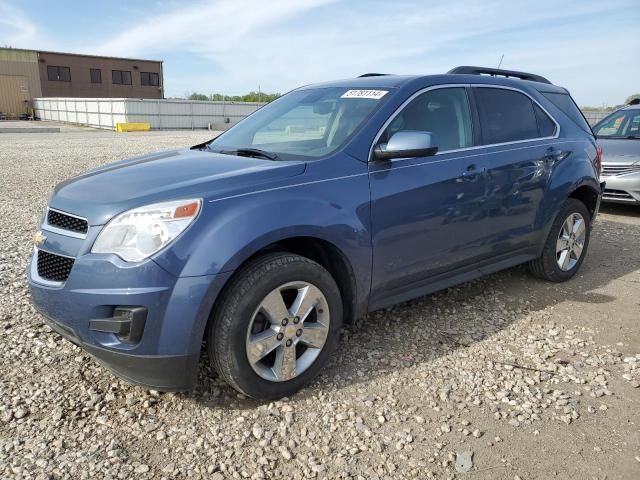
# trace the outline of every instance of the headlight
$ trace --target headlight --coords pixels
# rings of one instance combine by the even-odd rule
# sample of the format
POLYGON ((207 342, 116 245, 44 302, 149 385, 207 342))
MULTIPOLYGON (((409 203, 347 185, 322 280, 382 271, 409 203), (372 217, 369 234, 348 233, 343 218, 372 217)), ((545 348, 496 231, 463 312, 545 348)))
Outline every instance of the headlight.
POLYGON ((178 237, 196 218, 201 208, 202 203, 201 199, 189 199, 153 204, 130 210, 119 215, 108 222, 97 238, 92 248, 92 253, 112 253, 129 262, 137 262, 149 257, 166 246, 178 237))

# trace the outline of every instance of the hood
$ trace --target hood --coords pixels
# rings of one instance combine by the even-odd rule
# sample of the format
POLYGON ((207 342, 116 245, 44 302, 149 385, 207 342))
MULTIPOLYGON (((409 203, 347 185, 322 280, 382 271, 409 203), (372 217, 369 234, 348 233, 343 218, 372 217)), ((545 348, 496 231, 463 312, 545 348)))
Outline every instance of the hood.
POLYGON ((175 199, 200 197, 206 200, 248 191, 254 187, 301 174, 305 168, 305 163, 296 161, 274 161, 220 154, 198 150, 183 149, 146 155, 110 164, 87 172, 57 185, 50 201, 51 207, 87 218, 90 225, 102 225, 115 215, 126 210, 151 203, 175 199))
POLYGON ((598 143, 602 146, 603 152, 603 163, 628 164, 632 164, 640 161, 640 140, 636 139, 597 139, 598 143))

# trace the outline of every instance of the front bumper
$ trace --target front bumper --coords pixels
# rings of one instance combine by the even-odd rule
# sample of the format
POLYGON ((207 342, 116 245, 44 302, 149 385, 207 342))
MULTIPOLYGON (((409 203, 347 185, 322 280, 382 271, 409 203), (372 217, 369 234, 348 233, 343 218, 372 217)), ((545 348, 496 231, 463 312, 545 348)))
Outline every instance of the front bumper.
POLYGON ((183 391, 193 389, 196 384, 199 360, 199 355, 137 355, 118 351, 82 342, 73 329, 50 318, 45 316, 45 323, 56 332, 93 356, 97 361, 119 377, 130 383, 161 391, 183 391))
POLYGON ((174 277, 151 260, 135 265, 129 264, 112 255, 85 254, 77 257, 67 280, 61 284, 52 284, 39 278, 33 257, 29 266, 28 281, 33 303, 51 328, 92 355, 116 374, 129 382, 164 391, 190 390, 196 385, 201 345, 205 329, 213 303, 226 278, 225 274, 184 278, 174 277), (118 306, 143 307, 147 309, 147 317, 140 340, 135 343, 125 341, 115 333, 96 331, 90 327, 90 320, 111 318, 118 306))
POLYGON ((606 183, 606 187, 604 191, 602 200, 605 202, 627 204, 640 204, 640 171, 639 173, 620 175, 614 175, 606 176, 602 178, 606 183))

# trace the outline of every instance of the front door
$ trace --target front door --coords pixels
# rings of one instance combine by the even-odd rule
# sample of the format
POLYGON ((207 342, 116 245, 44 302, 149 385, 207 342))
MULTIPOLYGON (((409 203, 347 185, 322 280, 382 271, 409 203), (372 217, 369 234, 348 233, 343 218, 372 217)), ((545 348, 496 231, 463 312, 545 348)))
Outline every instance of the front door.
POLYGON ((372 211, 373 270, 371 298, 372 305, 383 304, 385 298, 402 298, 402 292, 412 291, 444 273, 473 263, 481 252, 486 220, 485 211, 486 191, 485 156, 474 150, 460 150, 473 146, 472 123, 467 91, 464 87, 448 87, 428 90, 412 100, 389 123, 377 143, 386 143, 394 133, 403 130, 431 131, 439 148, 438 154, 429 157, 396 159, 384 161, 372 159, 369 165, 372 211))

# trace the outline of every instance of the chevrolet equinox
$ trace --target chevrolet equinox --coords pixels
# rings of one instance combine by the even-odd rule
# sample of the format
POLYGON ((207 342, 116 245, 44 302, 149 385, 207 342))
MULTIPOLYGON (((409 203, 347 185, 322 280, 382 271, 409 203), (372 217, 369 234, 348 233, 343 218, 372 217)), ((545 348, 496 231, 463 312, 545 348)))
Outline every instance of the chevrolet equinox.
POLYGON ((299 88, 266 105, 215 139, 192 147, 137 157, 97 168, 55 186, 37 233, 27 276, 33 302, 51 328, 86 351, 125 380, 163 391, 188 390, 196 385, 201 349, 204 344, 215 371, 236 389, 253 398, 272 399, 293 394, 317 375, 338 344, 341 326, 366 313, 526 262, 535 276, 557 283, 575 276, 586 256, 592 224, 604 189, 600 181, 601 153, 594 135, 566 89, 554 85, 540 75, 476 67, 458 67, 443 75, 409 76, 375 74, 299 88))

